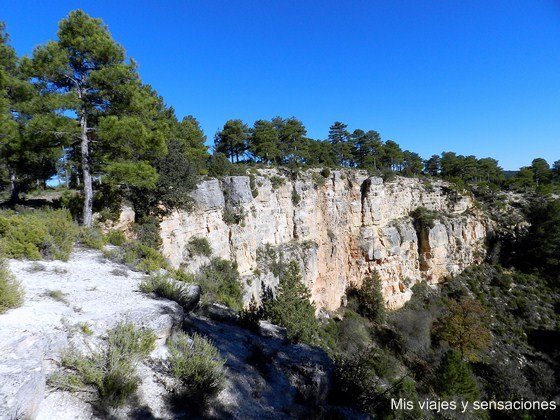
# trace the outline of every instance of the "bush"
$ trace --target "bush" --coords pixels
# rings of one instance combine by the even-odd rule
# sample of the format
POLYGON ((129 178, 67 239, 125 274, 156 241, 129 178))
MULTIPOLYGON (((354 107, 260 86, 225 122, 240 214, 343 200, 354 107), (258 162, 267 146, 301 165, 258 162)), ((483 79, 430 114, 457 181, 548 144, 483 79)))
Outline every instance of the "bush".
POLYGON ((60 198, 60 203, 61 207, 68 210, 74 218, 76 220, 83 218, 83 204, 84 200, 83 196, 79 193, 73 192, 69 190, 64 190, 60 198))
POLYGON ((233 165, 223 153, 215 153, 209 157, 207 161, 208 176, 213 177, 219 178, 229 174, 232 170, 233 165))
POLYGON ((460 398, 471 402, 480 399, 480 394, 473 374, 468 364, 464 361, 459 353, 450 349, 445 355, 437 371, 437 385, 440 396, 445 397, 460 398))
POLYGON ((93 228, 83 227, 80 232, 79 238, 81 243, 85 246, 90 248, 99 250, 103 248, 107 244, 107 240, 101 229, 97 228, 93 228))
POLYGON ((270 177, 270 178, 272 189, 275 190, 277 189, 285 183, 286 179, 283 177, 282 177, 274 175, 270 177))
POLYGON ((46 257, 67 261, 73 248, 78 232, 78 226, 73 222, 69 211, 60 210, 50 211, 46 210, 39 213, 47 230, 47 235, 43 242, 41 249, 41 253, 46 257))
POLYGON ((256 178, 255 175, 251 174, 250 173, 249 177, 251 193, 253 198, 256 198, 258 195, 259 194, 256 182, 256 178))
POLYGON ((153 349, 155 344, 156 336, 151 330, 137 330, 132 323, 120 323, 114 328, 108 331, 105 346, 102 351, 88 355, 82 355, 74 349, 62 355, 61 364, 67 371, 53 375, 49 379, 49 384, 56 388, 68 391, 86 391, 95 392, 104 406, 120 406, 134 393, 138 386, 140 380, 136 374, 136 365, 141 359, 146 358, 153 349))
POLYGON ((330 348, 335 350, 335 354, 349 356, 357 354, 364 351, 373 344, 368 329, 368 321, 352 311, 348 310, 344 313, 344 318, 340 321, 331 321, 324 329, 324 333, 321 338, 328 340, 330 348))
POLYGON ((337 358, 336 363, 336 368, 333 392, 333 396, 337 402, 346 404, 350 403, 355 404, 366 411, 371 414, 375 414, 374 410, 378 403, 382 402, 385 387, 385 383, 390 381, 394 375, 395 359, 381 349, 375 348, 369 348, 355 355, 337 358))
POLYGON ((258 330, 259 326, 259 322, 263 317, 263 308, 257 304, 255 297, 251 295, 251 297, 248 307, 242 310, 240 316, 240 323, 245 327, 251 330, 258 330))
POLYGON ((212 249, 210 244, 207 238, 196 237, 192 237, 189 241, 186 248, 190 255, 193 256, 201 255, 202 256, 210 257, 212 253, 212 249))
POLYGON ((155 249, 160 249, 162 242, 160 234, 160 223, 159 219, 155 216, 146 216, 137 221, 133 226, 134 232, 138 241, 143 245, 150 248, 155 249))
POLYGON ((238 224, 243 224, 246 215, 244 213, 242 209, 238 208, 232 209, 234 210, 229 209, 225 208, 227 209, 224 209, 222 217, 224 222, 229 225, 238 224))
POLYGON ((419 207, 409 214, 413 219, 414 225, 418 233, 419 231, 432 229, 435 225, 435 220, 440 217, 438 213, 434 211, 428 209, 424 207, 419 207))
POLYGON ((10 309, 16 308, 22 305, 24 296, 24 291, 20 283, 9 271, 5 266, 4 261, 0 265, 0 315, 10 309))
POLYGON ((211 303, 215 302, 223 304, 235 310, 241 310, 243 305, 242 298, 242 293, 239 275, 236 264, 226 260, 218 258, 213 258, 210 263, 202 268, 196 278, 202 289, 204 303, 211 303))
POLYGON ((359 314, 370 320, 379 323, 384 323, 386 316, 385 302, 381 290, 381 282, 378 274, 376 271, 370 276, 365 278, 360 288, 351 288, 348 292, 349 302, 349 306, 356 305, 356 309, 359 314), (351 302, 353 299, 355 303, 351 302))
POLYGON ((179 332, 176 336, 169 340, 168 344, 169 352, 169 362, 171 374, 181 382, 182 386, 182 393, 188 398, 196 402, 204 404, 208 398, 216 395, 225 387, 225 360, 221 356, 217 348, 209 341, 203 337, 195 333, 190 337, 183 332, 179 332))
POLYGON ((326 184, 326 178, 321 175, 314 172, 312 173, 312 177, 315 189, 318 189, 322 187, 326 184))
POLYGON ((291 197, 292 203, 295 207, 296 206, 301 202, 301 197, 295 188, 293 188, 291 197))
POLYGON ((107 241, 111 244, 117 246, 123 246, 126 242, 126 238, 123 232, 118 230, 111 230, 107 235, 107 241))
POLYGON ((73 223, 69 212, 65 210, 38 210, 19 213, 9 211, 0 213, 0 234, 2 246, 8 257, 17 258, 25 258, 33 260, 38 260, 45 257, 67 260, 73 247, 78 227, 73 223))
POLYGON ((288 339, 295 342, 315 343, 316 339, 316 332, 318 328, 317 322, 315 318, 315 311, 313 306, 310 302, 311 295, 309 289, 303 284, 298 265, 296 261, 292 261, 281 271, 279 283, 274 299, 263 300, 264 316, 272 322, 284 327, 288 329, 288 339))
POLYGON ((166 268, 167 264, 162 255, 156 250, 135 241, 124 244, 123 250, 124 248, 124 255, 123 259, 125 263, 136 267, 145 272, 149 272, 157 270, 161 268, 166 268))
POLYGON ((139 286, 140 290, 145 293, 153 293, 157 295, 176 302, 183 307, 185 311, 190 311, 198 302, 189 292, 188 286, 177 280, 158 274, 152 275, 149 278, 142 281, 139 286))

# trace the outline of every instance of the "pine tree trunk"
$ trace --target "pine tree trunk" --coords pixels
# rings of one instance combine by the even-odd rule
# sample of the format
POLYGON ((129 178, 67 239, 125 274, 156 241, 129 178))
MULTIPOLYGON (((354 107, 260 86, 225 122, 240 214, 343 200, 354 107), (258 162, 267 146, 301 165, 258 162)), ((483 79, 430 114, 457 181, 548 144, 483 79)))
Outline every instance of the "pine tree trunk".
POLYGON ((82 109, 82 113, 80 118, 81 138, 81 147, 82 167, 84 191, 83 220, 83 225, 86 227, 92 227, 93 223, 93 197, 92 180, 90 170, 89 145, 89 140, 87 134, 88 127, 87 124, 87 118, 86 111, 82 109))
POLYGON ((68 160, 65 148, 62 145, 63 159, 63 164, 66 190, 70 188, 70 172, 68 168, 68 160))
POLYGON ((19 183, 15 172, 10 166, 9 170, 10 184, 11 195, 10 193, 10 202, 14 204, 19 202, 19 191, 20 193, 19 183))

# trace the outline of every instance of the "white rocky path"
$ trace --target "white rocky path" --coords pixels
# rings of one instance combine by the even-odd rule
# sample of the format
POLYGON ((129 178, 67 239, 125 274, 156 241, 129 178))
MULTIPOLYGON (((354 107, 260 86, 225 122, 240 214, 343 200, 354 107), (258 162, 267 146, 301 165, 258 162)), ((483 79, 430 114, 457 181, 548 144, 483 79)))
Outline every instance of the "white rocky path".
MULTIPOLYGON (((95 417, 91 406, 71 394, 49 390, 46 385, 46 377, 56 369, 60 352, 71 344, 93 346, 106 331, 122 321, 133 322, 136 326, 154 329, 159 339, 155 354, 160 351, 171 331, 182 323, 184 316, 182 308, 176 302, 153 298, 138 291, 138 283, 144 275, 107 260, 100 251, 78 249, 73 252, 68 262, 58 261, 37 261, 9 260, 9 269, 21 282, 25 289, 25 301, 23 305, 0 316, 0 419, 19 419, 26 418, 49 419, 87 419, 95 417), (92 333, 86 337, 83 331, 89 329, 92 333)), ((157 397, 166 391, 150 378, 150 370, 142 371, 143 380, 138 397, 156 416, 166 417, 162 398, 157 397)))

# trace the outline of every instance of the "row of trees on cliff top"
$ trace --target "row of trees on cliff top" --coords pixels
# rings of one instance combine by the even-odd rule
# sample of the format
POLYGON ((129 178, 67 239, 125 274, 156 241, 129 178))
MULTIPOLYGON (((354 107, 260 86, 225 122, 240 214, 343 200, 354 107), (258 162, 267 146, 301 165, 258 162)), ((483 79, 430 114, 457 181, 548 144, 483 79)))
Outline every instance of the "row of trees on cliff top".
MULTIPOLYGON (((239 120, 229 120, 214 137, 214 155, 210 156, 205 145, 206 138, 195 118, 188 116, 180 121, 152 88, 140 80, 135 62, 126 58, 124 48, 114 41, 104 23, 77 9, 61 21, 56 39, 36 48, 31 57, 18 58, 9 41, 4 24, 0 22, 0 181, 3 189, 11 191, 11 202, 18 202, 20 192, 46 186, 47 181, 55 177, 81 192, 82 208, 81 215, 84 225, 91 227, 95 193, 102 191, 105 196, 127 196, 137 207, 156 208, 159 202, 169 209, 185 206, 198 174, 220 175, 231 162, 289 165, 293 167, 314 166, 361 168, 380 174, 396 172, 406 176, 429 175, 472 182, 501 183, 505 176, 495 159, 481 159, 444 152, 425 161, 416 153, 403 149, 393 140, 382 141, 377 131, 356 129, 350 133, 345 124, 336 121, 330 128, 327 140, 308 139, 305 125, 295 117, 256 121, 252 127, 239 120)), ((531 167, 520 170, 518 184, 523 188, 549 183, 560 177, 560 160, 552 168, 544 159, 536 159, 531 167)))

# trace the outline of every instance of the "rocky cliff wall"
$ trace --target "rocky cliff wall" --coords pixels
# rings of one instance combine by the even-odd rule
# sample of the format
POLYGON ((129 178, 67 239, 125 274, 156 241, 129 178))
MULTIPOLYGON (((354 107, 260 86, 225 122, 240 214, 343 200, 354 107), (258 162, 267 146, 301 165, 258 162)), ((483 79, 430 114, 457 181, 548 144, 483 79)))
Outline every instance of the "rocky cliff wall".
POLYGON ((377 270, 382 280, 382 287, 387 306, 392 309, 400 307, 410 298, 412 285, 423 280, 434 283, 473 264, 479 263, 484 258, 488 221, 478 210, 470 197, 457 194, 443 182, 398 177, 388 183, 377 177, 370 177, 363 171, 332 171, 326 179, 316 171, 308 171, 294 176, 274 169, 257 171, 250 176, 231 176, 220 180, 212 179, 201 182, 193 194, 194 210, 174 213, 162 222, 161 227, 164 254, 174 266, 184 266, 187 270, 196 271, 204 259, 190 257, 186 246, 192 237, 206 237, 211 244, 214 256, 236 261, 240 273, 246 279, 245 294, 246 301, 253 295, 258 298, 263 287, 276 285, 278 280, 266 262, 278 257, 299 260, 304 280, 310 289, 316 306, 331 309, 337 309, 344 299, 346 287, 351 283, 359 285, 364 277, 377 270), (437 212, 433 227, 424 229, 416 227, 410 213, 420 207, 437 212))

